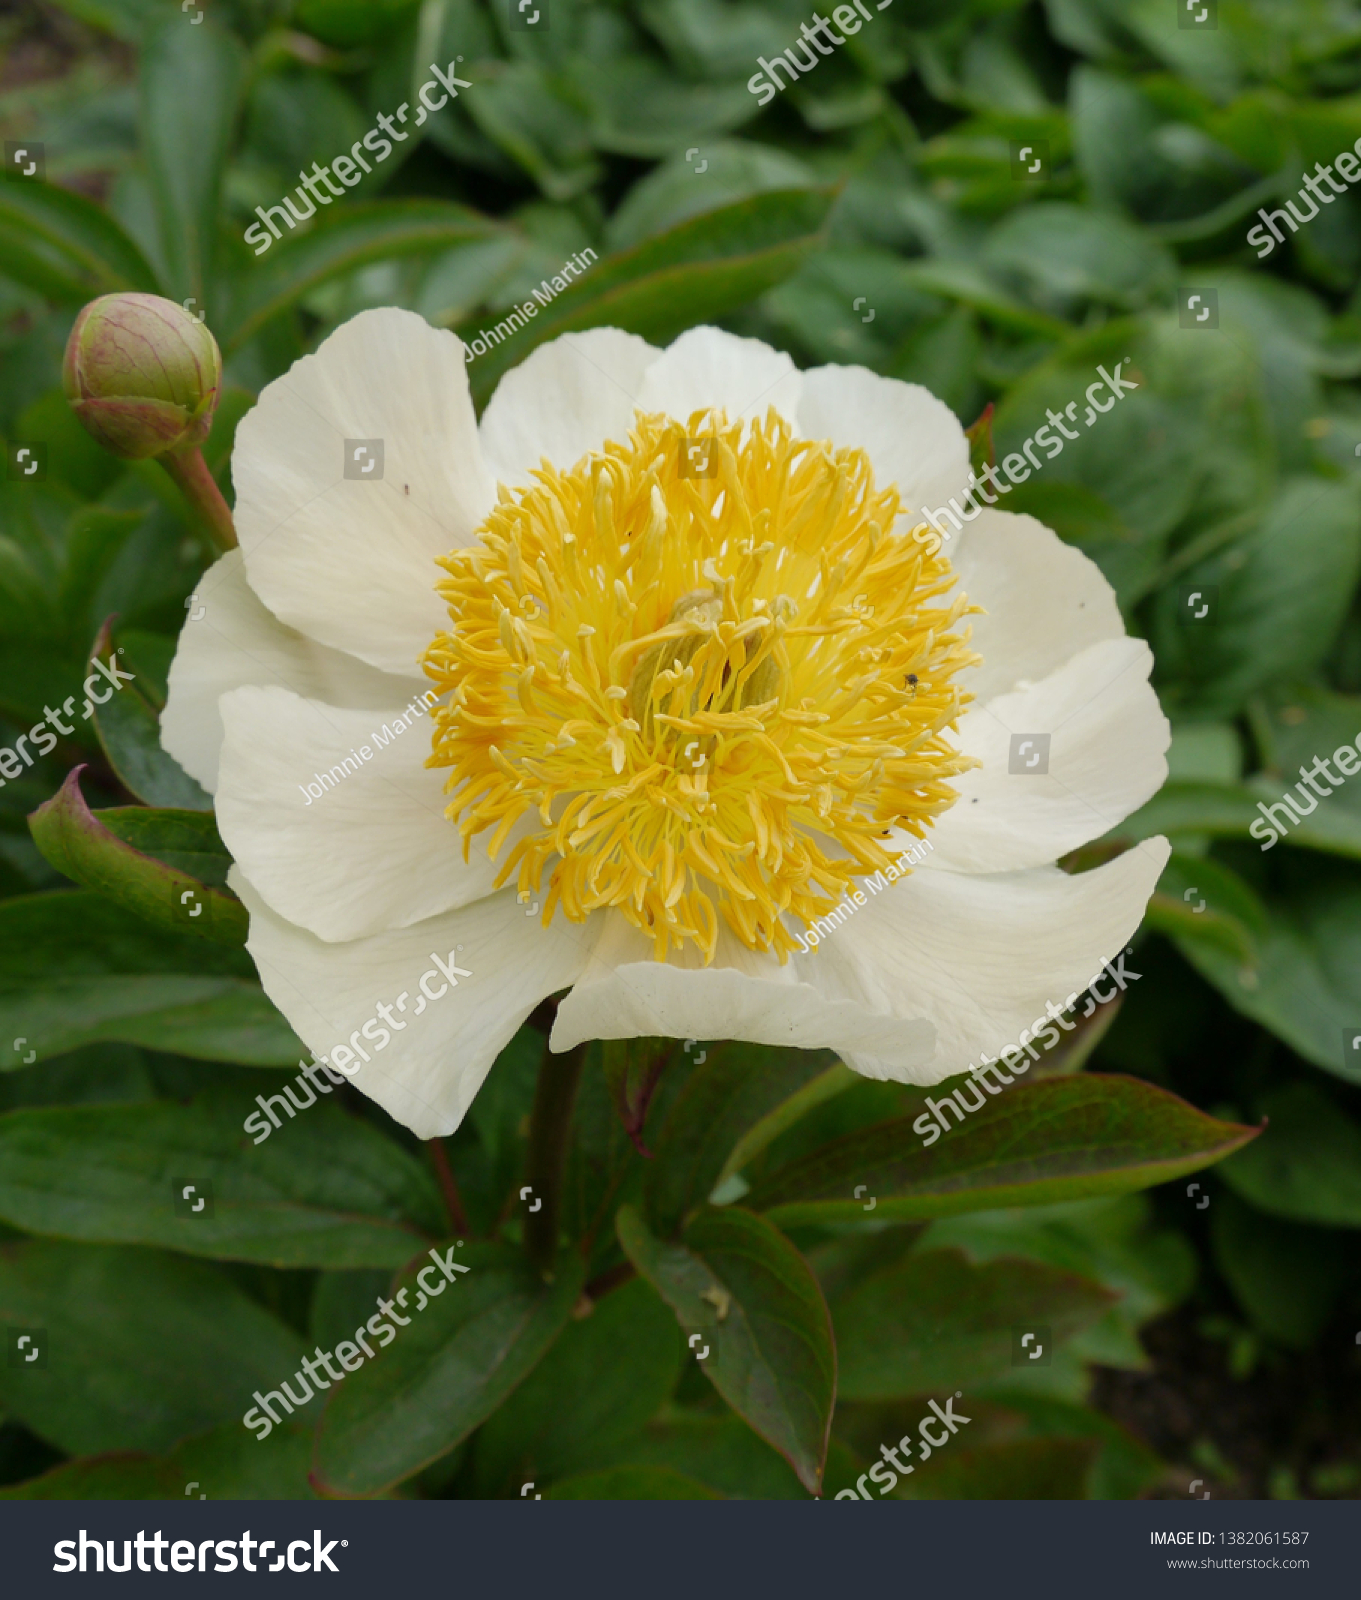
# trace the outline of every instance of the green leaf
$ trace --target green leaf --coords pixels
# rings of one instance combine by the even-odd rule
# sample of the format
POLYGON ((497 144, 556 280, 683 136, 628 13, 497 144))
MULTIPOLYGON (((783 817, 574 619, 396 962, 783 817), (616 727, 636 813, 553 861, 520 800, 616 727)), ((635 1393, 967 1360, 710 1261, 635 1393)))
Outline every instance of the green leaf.
POLYGON ((610 1448, 643 1427, 669 1398, 678 1380, 683 1348, 673 1316, 645 1281, 638 1278, 601 1298, 588 1316, 571 1321, 540 1364, 481 1429, 476 1446, 478 1498, 515 1496, 525 1480, 556 1480, 609 1459, 610 1448))
POLYGON ((1117 1296, 1083 1277, 1036 1262, 1005 1258, 973 1266, 958 1249, 922 1251, 863 1280, 832 1302, 838 1357, 838 1389, 842 1400, 889 1400, 979 1384, 1006 1375, 1016 1363, 1016 1327, 1030 1325, 1048 1328, 1056 1346, 1105 1314, 1117 1296))
POLYGON ((1351 1040, 1361 1034, 1361 869, 1349 863, 1296 852, 1287 857, 1291 881, 1265 896, 1270 916, 1268 930, 1260 942, 1260 961, 1250 968, 1207 943, 1179 941, 1182 954, 1237 1011, 1268 1028, 1305 1059, 1350 1083, 1361 1083, 1361 1052, 1351 1047, 1351 1040))
POLYGON ((492 1414, 533 1368, 564 1328, 581 1291, 583 1276, 579 1256, 560 1256, 555 1279, 547 1286, 533 1275, 518 1251, 504 1245, 470 1245, 456 1259, 471 1270, 397 1333, 397 1340, 332 1390, 316 1439, 315 1473, 326 1492, 349 1496, 373 1495, 443 1456, 492 1414))
POLYGON ((568 1478, 553 1486, 546 1494, 546 1498, 554 1500, 718 1500, 725 1498, 700 1482, 666 1467, 624 1466, 568 1478))
POLYGON ((143 42, 139 76, 141 145, 157 215, 159 240, 169 279, 168 292, 175 300, 191 296, 217 321, 215 268, 219 225, 219 202, 224 169, 236 122, 245 75, 245 52, 234 36, 217 27, 211 15, 191 27, 177 14, 150 31, 143 42))
POLYGON ((200 1493, 211 1500, 316 1500, 308 1479, 312 1438, 310 1430, 290 1422, 274 1429, 263 1442, 235 1420, 182 1443, 168 1454, 160 1457, 130 1452, 81 1458, 65 1462, 35 1479, 0 1489, 0 1500, 116 1500, 197 1498, 200 1493))
POLYGON ((506 237, 503 226, 461 205, 438 200, 402 200, 349 203, 341 214, 319 220, 307 233, 285 236, 254 264, 241 270, 223 348, 236 348, 255 335, 266 323, 323 284, 375 262, 423 254, 434 255, 455 245, 506 237))
POLYGON ((876 1199, 876 1219, 904 1222, 1011 1205, 1036 1205, 1145 1188, 1207 1166, 1254 1137, 1256 1130, 1214 1119, 1149 1083, 1125 1077, 1081 1074, 1010 1087, 959 1127, 951 1121, 952 1132, 923 1146, 922 1138, 935 1124, 929 1112, 854 1132, 762 1179, 744 1201, 785 1225, 859 1221, 865 1216, 857 1185, 876 1199))
POLYGON ((1262 1136, 1222 1165, 1221 1175, 1231 1188, 1259 1210, 1291 1220, 1328 1226, 1361 1228, 1361 1125, 1344 1113, 1329 1095, 1312 1083, 1295 1080, 1262 1096, 1254 1108, 1268 1120, 1262 1136))
POLYGON ((990 1261, 1000 1256, 1022 1257, 1089 1278, 1120 1294, 1120 1300, 1106 1315, 1074 1340, 1073 1351, 1084 1358, 1114 1367, 1143 1367, 1147 1360, 1137 1339, 1138 1329, 1150 1319, 1172 1308, 1190 1292, 1196 1277, 1196 1256, 1184 1234, 1173 1229, 1155 1229, 1151 1224, 1152 1205, 1148 1194, 1132 1194, 1046 1207, 970 1213, 933 1222, 922 1236, 921 1248, 962 1248, 973 1261, 990 1261))
MULTIPOLYGON (((260 988, 246 953, 189 935, 177 937, 141 922, 99 896, 83 891, 58 891, 0 900, 0 1040, 25 1039, 24 1049, 44 1058, 99 1041, 121 1042, 204 1060, 234 1061, 257 1066, 291 1066, 306 1050, 260 988)), ((20 1065, 20 1054, 0 1049, 0 1071, 20 1065)))
MULTIPOLYGON (((535 346, 569 331, 604 325, 617 327, 663 344, 690 325, 716 319, 746 304, 791 274, 818 244, 833 196, 826 190, 790 189, 766 193, 695 217, 633 249, 592 264, 584 278, 557 296, 513 342, 496 347, 477 359, 470 369, 475 399, 484 404, 502 373, 522 361, 535 346)), ((469 342, 476 330, 466 327, 462 336, 469 342)))
MULTIPOLYGON (((764 192, 811 186, 816 182, 812 169, 796 158, 770 146, 735 140, 706 142, 701 156, 687 160, 679 154, 653 168, 628 192, 611 218, 606 241, 612 250, 628 249, 692 217, 764 192), (706 164, 702 175, 696 171, 699 158, 706 164)), ((669 155, 678 148, 673 142, 665 153, 669 155)))
POLYGON ((60 790, 30 817, 30 831, 44 858, 68 877, 157 926, 244 946, 250 918, 237 898, 164 861, 163 849, 202 859, 224 871, 229 860, 210 812, 156 811, 128 808, 98 816, 90 811, 79 788, 83 766, 73 769, 60 790), (145 846, 139 850, 115 831, 120 826, 145 846))
POLYGON ((649 1224, 666 1236, 678 1230, 685 1216, 705 1203, 722 1177, 749 1159, 806 1111, 854 1081, 850 1072, 827 1051, 783 1050, 765 1046, 725 1043, 708 1049, 706 1061, 696 1067, 667 1117, 657 1141, 656 1158, 647 1176, 646 1201, 649 1224))
POLYGON ((836 1354, 827 1306, 810 1268, 792 1244, 766 1220, 736 1207, 704 1210, 691 1220, 678 1244, 665 1244, 652 1234, 635 1208, 625 1205, 616 1217, 620 1241, 635 1266, 671 1306, 697 1360, 703 1349, 702 1370, 729 1405, 790 1462, 807 1490, 816 1494, 825 1462, 836 1383, 836 1354))
POLYGON ((505 62, 491 58, 478 63, 475 85, 463 96, 469 114, 483 134, 532 177, 548 200, 569 201, 598 181, 603 171, 592 150, 589 122, 582 99, 565 77, 528 60, 505 62))
POLYGON ((1210 1229, 1216 1262, 1252 1323, 1271 1338, 1294 1349, 1305 1350, 1320 1336, 1355 1271, 1355 1238, 1266 1216, 1229 1193, 1215 1196, 1210 1214, 1210 1229))
POLYGON ((1061 316, 1073 316, 1092 303, 1130 311, 1164 296, 1174 287, 1176 265, 1171 253, 1142 230, 1118 215, 1103 214, 1064 202, 1044 202, 1015 210, 996 227, 984 246, 980 259, 1002 281, 1014 286, 1037 308, 1061 316))
POLYGON ((1210 716, 1236 712, 1252 690, 1307 674, 1324 655, 1345 614, 1361 568, 1361 507, 1355 486, 1312 477, 1290 480, 1267 508, 1257 531, 1233 548, 1188 570, 1178 585, 1164 590, 1157 604, 1152 640, 1163 673, 1179 679, 1180 697, 1199 714, 1210 716), (1202 623, 1186 623, 1181 615, 1189 589, 1217 589, 1216 609, 1202 623))
POLYGON ((1202 941, 1245 965, 1255 966, 1259 958, 1259 940, 1268 933, 1268 913, 1256 893, 1242 878, 1217 861, 1204 856, 1191 856, 1174 850, 1146 910, 1146 925, 1178 940, 1202 941))
MULTIPOLYGON (((757 106, 743 83, 701 84, 690 82, 653 60, 639 55, 621 56, 603 73, 598 62, 581 55, 566 65, 570 83, 589 109, 591 138, 597 149, 613 154, 642 158, 664 158, 683 148, 704 144, 702 159, 707 157, 718 135, 751 120, 757 106)), ((701 170, 692 162, 687 171, 694 174, 701 170)))
POLYGON ((255 1388, 272 1389, 296 1368, 304 1352, 301 1338, 208 1264, 152 1250, 39 1241, 0 1246, 0 1321, 12 1327, 46 1330, 46 1358, 27 1371, 8 1362, 0 1371, 0 1398, 6 1410, 45 1440, 74 1455, 125 1449, 158 1451, 218 1423, 239 1423, 255 1388))
POLYGON ((154 272, 137 246, 106 212, 83 196, 49 183, 11 181, 0 183, 0 271, 47 294, 61 291, 61 297, 79 302, 103 293, 131 290, 152 293, 163 292, 154 272))
MULTIPOLYGON (((1205 835, 1221 838, 1248 838, 1253 824, 1263 820, 1259 805, 1279 805, 1284 782, 1259 775, 1245 785, 1196 782, 1173 782, 1110 832, 1109 840, 1138 840, 1161 834, 1205 835)), ((1353 804, 1343 803, 1322 806, 1284 834, 1285 842, 1295 847, 1361 860, 1361 820, 1353 804)), ((1328 747, 1320 742, 1312 753, 1319 753, 1328 747)), ((1260 839, 1266 830, 1263 826, 1253 838, 1260 839)), ((1274 846, 1268 835, 1266 849, 1274 846)))
POLYGON ((0 1218, 25 1231, 91 1242, 159 1245, 193 1255, 260 1262, 279 1267, 401 1267, 442 1230, 440 1200, 426 1167, 371 1125, 328 1104, 309 1107, 272 1137, 253 1143, 246 1136, 272 1127, 249 1094, 220 1092, 186 1106, 174 1103, 26 1109, 0 1116, 0 1218), (204 1214, 194 1215, 181 1195, 187 1185, 209 1203, 204 1214), (259 1126, 242 1129, 251 1116, 259 1126))
MULTIPOLYGON (((212 811, 212 798, 161 747, 158 715, 134 685, 124 685, 103 705, 94 707, 93 720, 101 748, 121 783, 149 806, 174 810, 212 811)), ((109 630, 106 624, 94 649, 108 658, 109 630)))

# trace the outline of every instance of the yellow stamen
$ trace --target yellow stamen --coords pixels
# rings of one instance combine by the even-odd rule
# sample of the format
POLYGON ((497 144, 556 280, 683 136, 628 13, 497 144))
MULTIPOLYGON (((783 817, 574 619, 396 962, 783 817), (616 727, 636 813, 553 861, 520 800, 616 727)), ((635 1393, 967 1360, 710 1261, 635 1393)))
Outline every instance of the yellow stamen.
POLYGON ((893 531, 903 510, 895 488, 877 489, 865 453, 800 439, 772 409, 762 423, 730 423, 722 412, 697 412, 685 422, 639 413, 627 444, 611 443, 564 472, 543 463, 531 487, 513 494, 503 488, 473 547, 441 559, 451 624, 422 658, 427 674, 449 703, 436 708, 431 766, 450 768, 448 813, 465 841, 489 828, 494 859, 518 823, 538 820, 513 843, 497 879, 543 895, 545 924, 558 907, 572 921, 611 906, 650 936, 658 961, 693 939, 712 962, 721 918, 745 946, 786 956, 799 947, 780 919, 784 912, 806 925, 832 908, 858 877, 889 866, 885 837, 896 826, 919 836, 957 797, 948 781, 975 764, 945 741, 970 697, 950 680, 979 657, 968 648, 967 601, 944 599, 955 577, 935 548, 893 531), (714 478, 682 477, 684 439, 712 434, 718 469, 714 478))

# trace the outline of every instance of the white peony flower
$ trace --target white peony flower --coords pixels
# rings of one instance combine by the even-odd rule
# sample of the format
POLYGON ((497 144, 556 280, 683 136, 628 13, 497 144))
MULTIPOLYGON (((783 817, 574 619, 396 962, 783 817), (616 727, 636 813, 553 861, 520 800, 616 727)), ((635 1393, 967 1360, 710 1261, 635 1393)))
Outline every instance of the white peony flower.
POLYGON ((970 479, 966 438, 953 415, 924 389, 851 367, 797 371, 785 354, 707 327, 662 350, 611 328, 560 337, 505 375, 478 425, 459 341, 399 309, 360 314, 266 389, 238 430, 233 467, 240 546, 205 574, 171 671, 163 744, 214 796, 264 989, 313 1052, 336 1059, 391 1114, 425 1138, 457 1127, 496 1056, 540 1000, 563 989, 550 1045, 646 1035, 831 1048, 863 1075, 930 1085, 1015 1041, 1052 1002, 1062 1006, 1135 932, 1168 850, 1150 840, 1096 870, 1068 876, 1053 862, 1114 826, 1162 785, 1168 728, 1148 681, 1150 650, 1126 635, 1111 589, 1091 562, 1031 518, 986 509, 938 553, 920 512, 962 494, 970 479), (1050 735, 1048 775, 1008 771, 1012 735, 1050 735), (915 866, 887 870, 922 839, 915 866))

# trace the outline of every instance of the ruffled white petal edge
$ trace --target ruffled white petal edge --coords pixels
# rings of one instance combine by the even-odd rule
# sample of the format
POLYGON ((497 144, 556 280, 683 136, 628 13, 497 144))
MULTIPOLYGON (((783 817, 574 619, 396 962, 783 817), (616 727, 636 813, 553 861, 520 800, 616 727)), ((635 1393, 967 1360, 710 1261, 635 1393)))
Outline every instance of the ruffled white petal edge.
POLYGON ((456 1129, 498 1055, 540 1000, 572 983, 584 967, 594 931, 589 925, 545 928, 529 923, 510 889, 416 925, 341 944, 326 943, 274 913, 236 867, 228 880, 251 914, 247 948, 257 966, 265 992, 314 1054, 353 1077, 354 1084, 422 1139, 450 1134, 456 1129))
POLYGON ((626 441, 639 402, 644 372, 662 353, 636 336, 610 327, 567 334, 540 346, 501 378, 484 412, 479 428, 485 459, 494 478, 512 488, 527 485, 544 456, 558 469, 570 468, 586 453, 600 451, 608 441, 626 441))
POLYGON ((449 331, 433 329, 413 312, 385 309, 360 313, 265 389, 238 429, 233 460, 237 529, 251 586, 278 618, 320 642, 353 654, 386 672, 412 674, 421 653, 449 619, 435 586, 442 575, 435 558, 467 543, 494 503, 494 485, 482 459, 461 344, 449 331), (361 471, 378 456, 371 442, 361 462, 354 441, 380 441, 383 454, 382 478, 361 471))
POLYGON ((551 1040, 553 1050, 565 1050, 585 1040, 655 1035, 676 1038, 727 1038, 778 1046, 857 1048, 894 1061, 904 1070, 929 1058, 935 1040, 929 1025, 906 1020, 884 1007, 872 1008, 859 988, 837 981, 826 982, 827 971, 810 963, 780 965, 773 956, 751 951, 722 929, 716 963, 706 968, 692 949, 661 964, 650 957, 651 942, 615 913, 602 923, 598 944, 583 975, 559 1006, 551 1040))
POLYGON ((222 838, 254 887, 276 912, 328 942, 344 941, 413 924, 492 893, 496 870, 476 840, 465 865, 460 835, 445 815, 444 773, 424 765, 431 748, 430 715, 418 700, 377 712, 336 707, 277 688, 241 688, 222 697, 221 712, 226 731, 216 809, 222 838))
POLYGON ((1096 564, 1032 517, 985 509, 970 526, 964 539, 945 546, 963 592, 985 612, 971 617, 972 647, 983 656, 982 666, 962 674, 959 682, 981 702, 1046 677, 1087 646, 1126 635, 1114 592, 1096 564))
POLYGON ((933 509, 962 492, 969 480, 969 444, 960 424, 948 407, 923 387, 882 376, 857 366, 825 366, 804 372, 796 422, 806 437, 828 440, 836 446, 863 449, 870 459, 878 488, 895 483, 904 504, 913 514, 898 519, 897 531, 901 533, 921 522, 925 509, 933 509))
POLYGON ((931 831, 931 865, 981 874, 1015 870, 1048 863, 1110 830, 1157 792, 1166 779, 1170 725, 1148 680, 1154 660, 1145 641, 1121 637, 1088 646, 1043 681, 968 708, 959 724, 958 748, 984 763, 952 781, 960 796, 931 831))
POLYGON ((694 411, 724 407, 730 422, 762 419, 770 405, 796 429, 803 379, 788 356, 754 339, 739 337, 712 327, 700 326, 681 335, 646 368, 641 387, 639 405, 644 412, 661 412, 684 424, 694 411))
POLYGON ((970 875, 923 867, 871 899, 809 958, 826 962, 845 985, 855 984, 904 1017, 931 1022, 936 1035, 935 1050, 926 1062, 904 1069, 892 1059, 848 1045, 841 1052, 848 1065, 868 1076, 929 1085, 962 1071, 1040 1031, 1049 1003, 1061 1010, 1122 950, 1137 929, 1171 848, 1167 840, 1152 837, 1101 868, 1072 876, 1052 866, 994 876, 970 875))
POLYGON ((399 705, 427 686, 413 667, 407 678, 381 673, 350 654, 327 647, 277 621, 247 583, 242 553, 235 549, 222 556, 200 579, 192 598, 170 670, 168 696, 160 727, 162 747, 210 793, 216 792, 223 731, 218 702, 222 694, 245 685, 277 685, 308 697, 370 710, 399 705))

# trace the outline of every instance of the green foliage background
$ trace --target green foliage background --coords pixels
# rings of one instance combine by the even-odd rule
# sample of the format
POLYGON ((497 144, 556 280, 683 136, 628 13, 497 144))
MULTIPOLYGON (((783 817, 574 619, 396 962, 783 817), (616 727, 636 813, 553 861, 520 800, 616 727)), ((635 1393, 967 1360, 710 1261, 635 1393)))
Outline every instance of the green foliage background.
POLYGON ((1078 1497, 1184 1491, 1188 1464, 1228 1492, 1354 1494, 1361 1482, 1351 1333, 1361 1301, 1361 880, 1361 782, 1345 787, 1268 855, 1246 836, 1258 800, 1361 731, 1361 297, 1361 203, 1341 198, 1260 267, 1242 239, 1254 215, 1361 135, 1361 9, 1323 0, 1219 0, 1214 28, 1184 26, 1176 0, 899 0, 763 111, 744 82, 812 16, 802 0, 545 0, 547 33, 512 27, 504 0, 201 0, 78 0, 0 21, 12 64, 37 35, 60 41, 64 72, 6 76, 3 136, 45 144, 46 183, 0 182, 0 432, 48 446, 45 481, 0 483, 0 745, 77 689, 106 618, 138 681, 0 796, 0 1323, 48 1330, 47 1368, 0 1367, 0 1494, 179 1498, 192 1478, 215 1498, 363 1494, 618 1497, 795 1496, 844 1488, 937 1398, 961 1389, 970 1427, 895 1491, 918 1497, 1078 1497), (330 1398, 260 1445, 239 1423, 253 1388, 274 1389, 313 1345, 331 1346, 452 1226, 429 1151, 351 1090, 254 1149, 239 1128, 257 1093, 276 1093, 299 1047, 254 980, 205 797, 158 752, 154 724, 175 639, 205 551, 159 470, 103 456, 67 413, 57 380, 72 316, 95 293, 142 288, 202 306, 228 358, 228 387, 207 455, 227 492, 232 429, 261 387, 358 309, 398 303, 471 335, 587 245, 602 258, 549 312, 471 369, 478 402, 539 339, 605 322, 663 341, 703 320, 762 337, 806 365, 840 360, 929 386, 968 424, 991 402, 999 457, 1091 382, 1097 364, 1127 360, 1141 388, 1013 498, 1096 560, 1157 655, 1157 685, 1175 728, 1169 786, 1073 868, 1158 831, 1177 845, 1131 962, 1142 978, 1062 1055, 927 1155, 908 1129, 920 1092, 857 1080, 830 1058, 736 1046, 673 1052, 636 1153, 609 1101, 622 1068, 591 1049, 574 1113, 559 1262, 550 1284, 526 1264, 518 1199, 542 1033, 522 1030, 447 1149, 466 1207, 474 1274, 330 1398), (468 88, 312 226, 255 260, 241 233, 315 161, 328 162, 455 56, 468 88), (1158 1369, 1197 1414, 1160 1459, 1105 1403, 1151 1364, 1137 1333, 1155 1317, 1184 1331, 1210 1379, 1158 1369), (1300 1399, 1292 1424, 1265 1437, 1225 1438, 1218 1403, 1267 1384, 1300 1399), (212 1178, 213 1221, 176 1217, 169 1194, 182 1173, 212 1178), (1178 289, 1217 290, 1218 328, 1181 327, 1178 289), (1014 1365, 1013 1328, 1048 1327, 1052 1361, 1014 1365), (1271 1125, 1188 1196, 1185 1181, 1267 1115, 1271 1125), (207 934, 172 915, 185 884, 214 907, 207 934), (1188 590, 1216 590, 1213 626, 1181 625, 1188 590), (1021 144, 1048 152, 1041 177, 1013 175, 1021 144))

